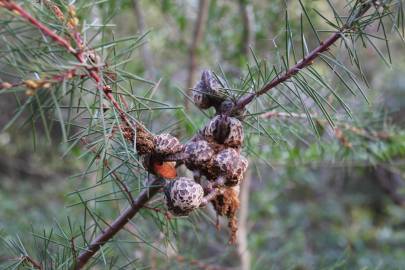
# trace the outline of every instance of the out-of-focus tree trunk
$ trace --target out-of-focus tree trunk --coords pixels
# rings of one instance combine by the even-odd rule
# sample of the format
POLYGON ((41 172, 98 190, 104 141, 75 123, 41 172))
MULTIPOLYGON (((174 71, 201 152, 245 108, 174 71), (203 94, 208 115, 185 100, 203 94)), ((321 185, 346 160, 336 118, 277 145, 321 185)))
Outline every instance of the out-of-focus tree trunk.
POLYGON ((377 183, 384 192, 396 205, 400 206, 405 207, 405 198, 400 192, 405 186, 401 173, 394 170, 387 166, 378 165, 372 168, 375 174, 377 183))
MULTIPOLYGON (((141 56, 143 60, 145 67, 145 77, 148 79, 155 79, 156 75, 156 71, 153 62, 153 58, 148 45, 149 44, 145 43, 141 46, 140 50, 141 56)), ((139 32, 142 34, 145 33, 146 29, 145 21, 142 10, 139 3, 139 0, 133 0, 133 8, 139 32)))
POLYGON ((246 0, 239 0, 239 6, 241 17, 243 21, 243 32, 241 46, 241 52, 246 56, 247 60, 251 54, 250 52, 250 48, 254 48, 255 46, 255 34, 254 29, 255 19, 253 10, 253 6, 246 0))
MULTIPOLYGON (((199 45, 202 41, 204 34, 208 13, 209 5, 209 0, 199 0, 198 14, 197 17, 194 28, 193 38, 189 49, 188 68, 187 84, 186 85, 187 88, 186 93, 190 96, 194 80, 196 68, 197 68, 197 52, 199 45)), ((184 104, 186 109, 190 108, 189 107, 189 100, 185 97, 184 104)))
MULTIPOLYGON (((249 270, 251 263, 251 258, 250 253, 248 247, 248 225, 249 203, 249 194, 251 178, 251 172, 249 169, 244 180, 241 184, 240 191, 240 208, 238 221, 237 250, 239 255, 240 261, 240 270, 249 270)), ((255 20, 254 16, 253 7, 248 1, 244 0, 239 0, 239 7, 241 16, 243 23, 243 32, 241 44, 241 53, 245 55, 247 61, 248 60, 250 55, 251 57, 250 48, 255 48, 255 43, 254 28, 255 20)))
POLYGON ((240 188, 240 207, 238 221, 237 245, 237 249, 240 260, 240 270, 249 270, 251 265, 250 260, 250 253, 248 247, 248 225, 249 203, 249 196, 251 177, 251 172, 249 169, 244 179, 242 182, 240 188))

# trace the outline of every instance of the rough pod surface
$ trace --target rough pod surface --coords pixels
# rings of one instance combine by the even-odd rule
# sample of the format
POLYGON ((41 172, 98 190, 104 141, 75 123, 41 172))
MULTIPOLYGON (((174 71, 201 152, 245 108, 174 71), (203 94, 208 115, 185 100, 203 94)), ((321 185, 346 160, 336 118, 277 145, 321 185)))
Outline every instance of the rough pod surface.
POLYGON ((163 134, 156 135, 155 138, 155 153, 157 154, 164 155, 168 155, 177 153, 183 150, 183 146, 182 145, 177 138, 167 133, 161 133, 163 134))
POLYGON ((227 92, 225 88, 225 84, 224 80, 217 76, 209 70, 204 70, 202 74, 201 78, 195 85, 192 90, 192 94, 193 100, 197 107, 201 109, 207 109, 213 106, 217 108, 220 106, 221 102, 225 100, 227 92))
POLYGON ((193 170, 197 168, 201 169, 202 168, 208 167, 211 160, 214 155, 214 151, 210 146, 207 141, 203 140, 200 140, 196 141, 192 141, 186 144, 185 147, 185 152, 188 156, 188 158, 185 163, 188 169, 193 170))
POLYGON ((198 81, 196 85, 193 87, 192 94, 193 101, 196 105, 198 107, 201 109, 207 109, 211 107, 212 105, 211 100, 210 102, 209 94, 207 91, 207 89, 202 81, 198 81))
POLYGON ((164 189, 164 193, 166 204, 168 208, 169 212, 176 216, 186 216, 195 209, 199 207, 203 199, 204 193, 202 186, 190 179, 185 177, 181 177, 167 184, 164 189))
POLYGON ((241 122, 237 118, 221 115, 217 115, 210 121, 207 124, 204 128, 203 133, 207 141, 215 142, 223 145, 227 147, 231 147, 238 148, 243 144, 244 136, 243 127, 241 122))
POLYGON ((229 186, 233 186, 238 184, 243 178, 248 166, 248 162, 246 158, 240 155, 234 148, 228 148, 223 150, 216 155, 214 159, 214 163, 213 164, 215 169, 219 171, 219 175, 225 177, 225 185, 229 186))

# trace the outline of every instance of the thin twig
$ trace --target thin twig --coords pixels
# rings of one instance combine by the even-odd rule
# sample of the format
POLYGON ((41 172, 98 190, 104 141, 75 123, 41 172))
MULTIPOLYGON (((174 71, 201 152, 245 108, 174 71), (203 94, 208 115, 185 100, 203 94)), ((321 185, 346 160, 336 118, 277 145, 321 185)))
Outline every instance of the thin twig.
MULTIPOLYGON (((343 129, 348 131, 354 134, 368 139, 381 140, 387 140, 393 136, 389 133, 384 131, 376 131, 370 130, 363 128, 354 126, 342 121, 334 121, 335 125, 336 125, 335 129, 343 129)), ((304 113, 291 113, 275 111, 271 111, 263 114, 260 118, 267 119, 278 118, 307 119, 308 115, 304 113)), ((315 120, 320 124, 324 126, 328 124, 327 120, 321 117, 316 114, 311 114, 308 116, 315 120)))
MULTIPOLYGON (((121 119, 127 127, 132 129, 137 134, 144 132, 150 134, 141 124, 133 122, 130 119, 114 97, 110 86, 104 83, 102 77, 99 75, 100 67, 87 62, 84 52, 85 45, 83 43, 75 23, 69 26, 77 46, 78 50, 73 48, 69 41, 57 34, 33 17, 19 5, 12 1, 4 0, 0 0, 0 7, 3 7, 26 20, 41 31, 45 35, 50 37, 57 43, 66 49, 70 53, 80 62, 97 85, 97 87, 112 104, 118 112, 121 119)), ((76 269, 81 269, 100 248, 103 245, 113 238, 115 234, 119 232, 130 219, 137 214, 140 209, 157 193, 164 181, 159 178, 154 178, 150 185, 150 187, 140 193, 136 199, 134 199, 130 207, 125 210, 109 227, 102 231, 78 257, 74 265, 76 269)), ((74 15, 74 7, 71 7, 71 15, 74 15)), ((31 261, 29 257, 27 260, 31 261)), ((34 266, 39 264, 33 264, 34 266)))
POLYGON ((3 7, 9 10, 14 12, 16 14, 27 20, 38 29, 44 33, 45 35, 50 37, 56 42, 60 45, 66 48, 70 53, 75 54, 76 54, 76 51, 72 46, 69 41, 60 36, 50 29, 33 17, 25 10, 19 5, 12 1, 2 0, 0 0, 0 7, 3 7))
POLYGON ((260 89, 256 92, 247 94, 241 97, 237 102, 232 111, 239 110, 244 108, 257 97, 261 96, 280 84, 286 81, 293 76, 297 74, 300 70, 313 64, 315 59, 321 54, 326 51, 338 40, 339 40, 344 33, 352 27, 352 23, 365 14, 369 10, 372 5, 370 3, 362 4, 357 13, 353 16, 351 21, 324 41, 319 44, 319 46, 314 49, 307 55, 302 59, 296 63, 293 67, 289 68, 284 74, 275 78, 260 89))
POLYGON ((35 18, 20 6, 12 1, 0 0, 0 7, 3 7, 11 11, 25 19, 34 26, 43 32, 43 34, 52 38, 56 42, 65 48, 80 62, 87 71, 89 75, 94 81, 96 84, 98 89, 103 92, 105 97, 112 103, 114 107, 117 111, 122 121, 130 128, 135 131, 138 127, 147 132, 145 128, 138 123, 135 123, 129 119, 123 109, 119 105, 112 93, 111 87, 103 83, 103 81, 99 74, 99 67, 95 65, 88 65, 87 61, 82 50, 85 46, 83 44, 79 33, 77 31, 72 35, 76 36, 75 41, 79 47, 79 51, 73 48, 69 41, 62 37, 57 34, 49 28, 44 25, 35 18))
POLYGON ((23 256, 21 258, 22 261, 25 261, 32 265, 33 268, 41 270, 43 269, 41 264, 29 256, 27 255, 23 256))
POLYGON ((150 183, 149 188, 142 191, 134 201, 134 203, 120 214, 120 216, 107 228, 100 233, 82 253, 78 256, 76 264, 76 269, 81 269, 101 247, 116 235, 144 206, 159 190, 164 182, 164 180, 159 178, 154 178, 150 183))
POLYGON ((8 82, 1 82, 0 85, 0 90, 4 90, 13 88, 18 87, 25 84, 24 83, 23 81, 19 81, 19 82, 12 83, 8 82))
MULTIPOLYGON (((70 243, 73 257, 74 261, 75 262, 76 262, 77 256, 77 252, 74 240, 74 237, 73 236, 70 240, 70 243)), ((74 268, 77 265, 73 265, 74 268)))
POLYGON ((26 85, 25 86, 29 88, 33 86, 29 84, 31 83, 36 84, 40 89, 41 87, 45 88, 46 84, 48 84, 59 83, 72 78, 75 77, 79 77, 83 78, 88 76, 89 75, 84 73, 80 74, 77 72, 78 68, 74 68, 72 69, 66 70, 56 75, 46 77, 42 79, 32 80, 25 80, 12 83, 6 82, 1 82, 0 85, 0 90, 4 90, 13 88, 26 85))

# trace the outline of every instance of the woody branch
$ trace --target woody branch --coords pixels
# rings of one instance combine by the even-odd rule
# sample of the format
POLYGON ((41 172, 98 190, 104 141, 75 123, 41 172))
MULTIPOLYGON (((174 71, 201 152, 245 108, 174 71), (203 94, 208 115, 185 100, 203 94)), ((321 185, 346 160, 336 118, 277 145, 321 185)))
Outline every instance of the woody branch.
POLYGON ((352 20, 351 20, 337 31, 330 36, 322 42, 308 54, 304 58, 299 61, 293 66, 285 71, 285 73, 281 75, 277 75, 273 80, 266 84, 259 90, 256 92, 247 94, 241 97, 237 102, 233 109, 234 111, 240 110, 244 108, 256 98, 266 93, 277 86, 283 83, 295 75, 301 70, 313 64, 315 59, 323 53, 327 51, 334 44, 341 38, 344 33, 352 28, 357 19, 361 18, 371 7, 373 5, 368 1, 360 5, 356 13, 351 16, 352 20))
MULTIPOLYGON (((63 47, 79 61, 96 84, 98 89, 102 91, 107 100, 111 103, 118 112, 121 119, 127 127, 131 128, 134 132, 145 132, 145 129, 138 123, 131 121, 125 112, 121 107, 113 95, 110 86, 105 84, 99 73, 99 66, 88 65, 82 49, 85 47, 81 40, 79 33, 72 33, 76 43, 80 49, 74 49, 68 40, 60 36, 40 22, 19 5, 12 1, 4 0, 0 0, 0 6, 9 10, 26 20, 39 30, 45 35, 51 38, 58 44, 63 47)), ((106 243, 129 222, 132 217, 136 215, 141 208, 157 193, 160 187, 161 179, 157 178, 150 183, 150 187, 141 192, 138 197, 132 200, 131 206, 124 211, 120 216, 89 244, 89 245, 77 258, 75 264, 75 269, 81 269, 100 248, 100 247, 106 243)), ((6 89, 15 85, 5 84, 6 89)), ((66 79, 62 75, 59 80, 66 79)), ((19 86, 19 84, 14 86, 19 86)))
MULTIPOLYGON (((76 49, 72 47, 71 43, 66 39, 57 34, 52 30, 40 22, 24 9, 24 8, 12 1, 6 0, 0 0, 0 7, 3 7, 11 11, 20 16, 42 32, 44 35, 48 36, 57 43, 63 47, 77 59, 83 66, 96 84, 98 89, 102 91, 107 100, 111 101, 110 102, 118 112, 121 119, 128 127, 135 131, 137 126, 134 122, 130 120, 113 95, 110 86, 104 83, 99 73, 99 67, 95 65, 88 65, 85 57, 83 52, 81 48, 76 49)), ((79 33, 75 34, 74 32, 75 42, 81 47, 85 47, 81 42, 79 33)))

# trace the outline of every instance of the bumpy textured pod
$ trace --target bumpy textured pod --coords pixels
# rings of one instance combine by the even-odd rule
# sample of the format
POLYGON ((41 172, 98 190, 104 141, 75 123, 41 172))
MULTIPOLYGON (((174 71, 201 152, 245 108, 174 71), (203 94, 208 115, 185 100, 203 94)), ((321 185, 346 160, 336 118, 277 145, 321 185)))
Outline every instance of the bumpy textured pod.
POLYGON ((184 151, 188 156, 188 158, 185 163, 188 168, 192 170, 197 169, 203 169, 207 167, 210 163, 214 155, 214 151, 210 146, 207 141, 203 140, 199 140, 197 141, 192 141, 186 144, 185 147, 184 151))
POLYGON ((210 142, 214 142, 215 141, 219 143, 223 143, 224 138, 222 138, 227 136, 229 132, 229 129, 227 123, 227 118, 221 115, 217 115, 209 121, 206 125, 203 130, 203 135, 206 140, 210 142))
POLYGON ((228 147, 233 147, 237 148, 241 146, 243 142, 244 138, 243 127, 241 122, 237 119, 233 117, 229 117, 221 115, 216 115, 205 127, 203 133, 206 140, 210 141, 214 141, 218 143, 223 144, 228 147))
POLYGON ((218 97, 222 98, 225 96, 224 93, 224 83, 222 79, 218 76, 216 76, 209 70, 204 70, 201 77, 201 80, 208 91, 209 94, 214 97, 218 97))
POLYGON ((164 155, 168 155, 177 153, 183 150, 183 146, 176 137, 173 136, 167 133, 163 133, 156 136, 155 137, 155 153, 157 154, 164 155))
POLYGON ((198 107, 201 109, 207 109, 211 107, 212 105, 212 103, 209 97, 208 89, 205 86, 204 82, 200 80, 197 83, 194 87, 192 91, 192 95, 193 101, 196 105, 198 107))
POLYGON ((165 186, 164 191, 165 200, 169 211, 174 215, 179 216, 186 216, 195 209, 199 207, 203 199, 204 193, 202 186, 196 183, 190 179, 185 177, 181 177, 176 180, 169 183, 165 186))
POLYGON ((224 142, 225 145, 231 147, 239 147, 243 144, 244 136, 243 127, 241 122, 237 119, 233 117, 229 117, 229 133, 227 137, 224 142))
POLYGON ((219 171, 219 175, 225 177, 225 185, 232 186, 237 185, 243 178, 248 166, 248 162, 246 158, 240 155, 237 151, 232 148, 227 148, 218 153, 215 157, 213 163, 214 168, 219 171))
POLYGON ((192 95, 194 103, 201 109, 206 109, 212 106, 218 107, 225 98, 226 97, 224 87, 225 83, 220 77, 216 76, 209 70, 204 70, 200 79, 193 88, 192 95))

